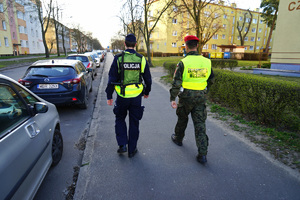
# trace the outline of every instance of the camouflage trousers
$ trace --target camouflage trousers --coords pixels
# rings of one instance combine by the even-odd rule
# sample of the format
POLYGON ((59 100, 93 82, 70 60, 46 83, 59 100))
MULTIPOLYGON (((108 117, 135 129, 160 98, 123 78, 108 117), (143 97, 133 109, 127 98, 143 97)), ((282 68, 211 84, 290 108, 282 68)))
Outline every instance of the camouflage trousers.
POLYGON ((176 138, 178 141, 182 141, 185 135, 185 131, 188 123, 188 116, 191 112, 192 121, 193 120, 195 135, 196 144, 198 148, 198 153, 202 155, 206 155, 207 153, 208 141, 208 137, 206 134, 206 129, 205 122, 207 117, 206 104, 206 99, 204 95, 203 93, 203 95, 195 97, 189 98, 179 98, 179 101, 178 106, 176 112, 178 119, 177 123, 175 127, 175 134, 176 138))

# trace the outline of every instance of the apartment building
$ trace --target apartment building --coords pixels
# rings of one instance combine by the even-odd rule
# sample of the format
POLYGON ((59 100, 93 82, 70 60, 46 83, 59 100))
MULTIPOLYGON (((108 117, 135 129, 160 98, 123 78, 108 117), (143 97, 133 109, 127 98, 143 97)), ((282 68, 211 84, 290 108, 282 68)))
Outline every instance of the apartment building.
POLYGON ((35 53, 44 53, 44 49, 41 38, 41 31, 37 16, 37 12, 35 4, 30 0, 0 0, 0 19, 1 23, 0 28, 0 55, 15 55, 35 53))
MULTIPOLYGON (((184 37, 189 34, 195 35, 196 32, 191 28, 194 24, 192 17, 187 13, 178 13, 178 8, 175 6, 171 6, 158 23, 155 28, 150 37, 150 48, 152 52, 175 53, 182 53, 184 46, 184 37)), ((242 25, 245 19, 247 25, 241 30, 243 35, 247 31, 250 20, 250 14, 246 14, 246 19, 244 14, 249 11, 243 9, 237 8, 236 4, 233 2, 230 6, 214 4, 208 4, 204 10, 204 16, 218 15, 218 19, 215 23, 219 23, 217 24, 223 27, 215 34, 212 37, 203 47, 203 52, 219 52, 223 49, 220 48, 221 45, 241 45, 241 39, 238 32, 237 23, 241 24, 238 29, 242 29, 242 25)), ((255 11, 250 11, 253 17, 252 19, 250 28, 244 41, 244 52, 249 53, 258 53, 265 47, 268 39, 270 30, 264 22, 258 9, 255 11)), ((148 14, 149 26, 150 28, 153 24, 153 14, 158 13, 162 6, 158 0, 152 2, 151 9, 148 14)), ((140 38, 139 49, 146 49, 143 38, 140 38)), ((272 47, 272 41, 271 39, 270 47, 272 47)))

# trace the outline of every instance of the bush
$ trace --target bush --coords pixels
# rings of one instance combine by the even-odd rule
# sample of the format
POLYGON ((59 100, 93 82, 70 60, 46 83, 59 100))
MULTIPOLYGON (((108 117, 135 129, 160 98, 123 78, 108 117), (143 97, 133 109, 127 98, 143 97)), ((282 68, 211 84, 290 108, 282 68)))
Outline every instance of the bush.
POLYGON ((212 64, 212 67, 215 68, 222 68, 220 69, 226 68, 230 68, 232 70, 233 68, 238 66, 238 61, 236 60, 220 59, 213 59, 211 60, 212 64))
POLYGON ((294 131, 300 131, 300 87, 298 83, 270 79, 250 74, 238 73, 218 69, 214 69, 215 81, 210 90, 209 97, 216 101, 220 102, 264 124, 268 124, 278 128, 283 128, 294 131))
POLYGON ((270 69, 271 67, 271 63, 263 63, 261 67, 262 68, 266 68, 270 69))

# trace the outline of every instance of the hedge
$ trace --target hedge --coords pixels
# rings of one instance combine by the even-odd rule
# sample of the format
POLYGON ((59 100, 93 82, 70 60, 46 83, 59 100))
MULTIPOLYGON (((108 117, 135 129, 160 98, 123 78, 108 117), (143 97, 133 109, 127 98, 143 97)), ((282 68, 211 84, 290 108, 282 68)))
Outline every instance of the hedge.
MULTIPOLYGON (((212 101, 221 103, 228 106, 258 122, 276 127, 279 129, 285 129, 298 132, 300 131, 300 85, 296 83, 279 80, 275 80, 260 76, 251 74, 241 73, 218 69, 214 68, 215 79, 208 95, 212 101)), ((168 71, 169 76, 173 76, 177 63, 173 62, 164 62, 164 68, 168 71)))
POLYGON ((214 69, 215 79, 214 83, 210 89, 209 96, 213 100, 227 105, 232 108, 264 124, 268 124, 278 128, 282 128, 294 131, 300 131, 300 86, 296 83, 279 80, 275 80, 251 74, 238 73, 224 70, 214 69))

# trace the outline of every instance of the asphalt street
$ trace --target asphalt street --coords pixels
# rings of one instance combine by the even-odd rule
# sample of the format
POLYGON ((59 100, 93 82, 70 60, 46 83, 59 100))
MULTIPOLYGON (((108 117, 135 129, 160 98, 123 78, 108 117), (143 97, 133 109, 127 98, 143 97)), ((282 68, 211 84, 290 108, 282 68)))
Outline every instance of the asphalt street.
POLYGON ((112 54, 108 54, 97 96, 97 100, 87 138, 86 147, 77 183, 74 200, 87 199, 192 199, 217 199, 238 199, 251 200, 255 199, 270 200, 282 199, 299 200, 300 196, 300 176, 298 172, 292 170, 275 160, 268 154, 217 121, 209 116, 206 122, 209 139, 208 162, 205 166, 196 161, 197 150, 195 142, 193 124, 190 118, 182 148, 176 145, 170 140, 177 118, 175 112, 170 105, 168 88, 159 82, 159 77, 164 74, 160 67, 151 69, 153 80, 153 87, 148 99, 143 99, 145 110, 143 118, 140 124, 140 137, 138 143, 138 152, 134 158, 128 158, 127 154, 117 155, 117 144, 114 131, 114 115, 112 111, 113 107, 106 104, 106 98, 105 89, 107 81, 109 68, 113 58, 112 54))

